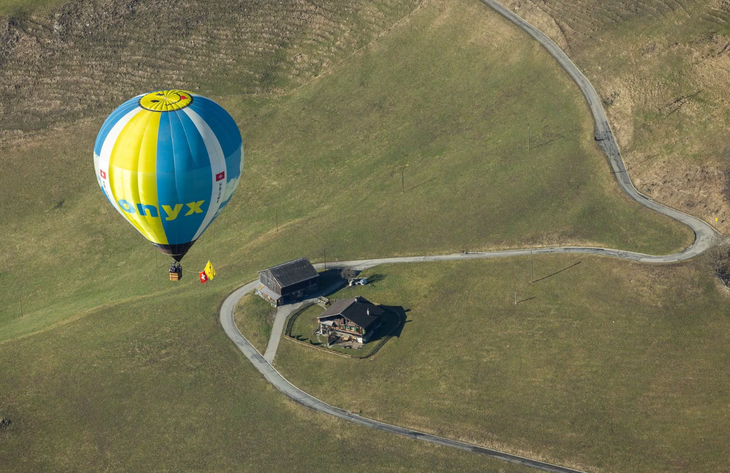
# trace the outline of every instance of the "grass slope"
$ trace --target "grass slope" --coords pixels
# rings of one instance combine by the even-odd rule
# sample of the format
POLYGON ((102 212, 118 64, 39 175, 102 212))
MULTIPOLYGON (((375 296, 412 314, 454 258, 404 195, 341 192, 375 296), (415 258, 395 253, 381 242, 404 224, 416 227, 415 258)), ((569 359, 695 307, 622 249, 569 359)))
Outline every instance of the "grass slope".
POLYGON ((243 297, 236 307, 234 315, 235 322, 240 331, 245 334, 249 342, 262 354, 264 353, 271 334, 273 319, 277 309, 272 308, 271 304, 254 294, 249 294, 243 297))
MULTIPOLYGON (((690 230, 628 201, 619 190, 592 138, 589 114, 574 85, 540 48, 480 4, 461 1, 446 5, 428 4, 370 48, 351 58, 335 72, 287 96, 219 98, 241 124, 247 149, 245 174, 236 197, 184 262, 195 269, 211 258, 229 285, 255 276, 255 270, 302 255, 319 260, 326 246, 329 259, 448 252, 544 244, 597 244, 652 253, 672 252, 691 242, 690 230), (403 166, 406 188, 402 193, 400 170, 403 166), (528 153, 526 124, 531 127, 528 153)), ((99 121, 83 121, 73 127, 50 133, 41 141, 6 148, 0 158, 7 172, 0 176, 2 227, 0 262, 0 338, 6 339, 35 331, 95 307, 151 294, 172 296, 188 289, 193 277, 176 286, 164 280, 166 263, 105 201, 90 170, 92 144, 99 121), (32 176, 32 187, 24 176, 32 176)))
POLYGON ((536 1, 508 0, 504 4, 540 27, 561 45, 597 88, 622 148, 627 165, 638 188, 654 198, 706 219, 726 233, 730 228, 730 202, 727 198, 727 173, 730 154, 726 139, 728 119, 728 84, 730 80, 730 57, 727 46, 730 42, 730 4, 716 0, 643 0, 639 2, 620 0, 544 0, 536 1))
POLYGON ((266 383, 221 332, 217 319, 217 308, 226 290, 191 291, 183 297, 142 300, 108 309, 49 332, 2 345, 2 368, 0 374, 0 417, 12 419, 10 426, 0 431, 0 470, 18 472, 57 471, 284 471, 288 472, 341 471, 356 464, 370 472, 412 471, 528 473, 529 469, 467 453, 429 445, 360 427, 313 412, 287 400, 266 383))
MULTIPOLYGON (((226 0, 212 1, 169 0, 157 1, 115 0, 79 0, 54 9, 0 17, 0 129, 0 141, 27 141, 49 127, 70 124, 83 117, 100 117, 109 113, 125 99, 146 91, 177 86, 207 94, 269 95, 288 91, 311 80, 370 42, 416 6, 418 0, 330 0, 314 3, 306 0, 256 1, 226 0)), ((26 6, 32 9, 37 3, 25 0, 26 6)))
MULTIPOLYGON (((227 12, 198 3, 212 13, 190 26, 190 38, 144 35, 144 20, 171 14, 159 4, 141 3, 144 15, 127 15, 106 30, 111 44, 99 46, 77 21, 58 51, 54 42, 36 40, 53 29, 53 16, 33 18, 14 47, 41 48, 49 57, 23 65, 3 54, 1 72, 14 74, 9 91, 24 91, 16 102, 3 100, 2 116, 22 139, 6 141, 0 152, 0 340, 0 406, 14 424, 0 433, 0 460, 17 471, 90 469, 99 465, 115 470, 163 469, 339 470, 355 462, 379 471, 521 471, 515 467, 367 431, 301 410, 271 391, 224 337, 216 321, 218 304, 234 287, 255 277, 255 270, 302 255, 317 259, 326 245, 328 259, 420 253, 556 242, 586 242, 654 252, 670 251, 689 242, 688 231, 627 201, 618 191, 592 140, 590 120, 578 91, 542 50, 480 4, 458 0, 453 3, 429 2, 384 36, 325 75, 327 69, 385 31, 415 6, 412 2, 377 2, 376 14, 360 3, 352 8, 364 18, 345 30, 335 28, 350 11, 345 2, 324 3, 315 25, 298 36, 311 71, 296 77, 295 50, 245 42, 252 57, 233 56, 232 72, 214 81, 228 50, 254 31, 235 23, 213 23, 227 12), (244 179, 236 198, 185 259, 186 277, 177 285, 166 280, 168 263, 114 212, 97 189, 91 166, 91 144, 110 104, 159 80, 214 96, 234 114, 243 131, 247 153, 244 179), (142 61, 139 56, 155 41, 162 56, 202 36, 220 39, 190 54, 189 67, 170 66, 170 61, 142 61), (69 99, 57 119, 40 102, 24 103, 21 97, 56 97, 59 76, 68 78, 69 99), (201 285, 191 275, 211 258, 219 275, 212 284, 201 285), (405 165, 406 192, 401 192, 399 166, 405 165), (525 124, 531 125, 530 153, 527 149, 525 124), (114 67, 73 67, 98 63, 114 67), (223 56, 208 57, 218 47, 223 56)), ((106 6, 125 9, 124 2, 69 4, 83 18, 103 19, 106 6)), ((265 2, 234 17, 267 19, 277 6, 265 2)), ((298 17, 295 10, 263 40, 277 39, 277 29, 302 32, 285 21, 298 17)))
POLYGON ((534 260, 536 282, 531 285, 528 258, 483 261, 380 266, 366 272, 384 276, 376 285, 343 289, 332 297, 362 295, 375 302, 409 309, 407 322, 399 338, 390 340, 374 357, 364 361, 333 356, 292 343, 281 344, 274 364, 292 383, 315 396, 343 408, 382 420, 528 455, 539 455, 554 463, 575 466, 585 471, 648 472, 679 470, 690 472, 726 472, 728 425, 727 394, 730 390, 730 379, 722 373, 729 363, 730 317, 727 291, 721 290, 702 261, 668 266, 651 266, 584 256, 539 257, 534 260), (514 306, 514 291, 521 302, 514 306))

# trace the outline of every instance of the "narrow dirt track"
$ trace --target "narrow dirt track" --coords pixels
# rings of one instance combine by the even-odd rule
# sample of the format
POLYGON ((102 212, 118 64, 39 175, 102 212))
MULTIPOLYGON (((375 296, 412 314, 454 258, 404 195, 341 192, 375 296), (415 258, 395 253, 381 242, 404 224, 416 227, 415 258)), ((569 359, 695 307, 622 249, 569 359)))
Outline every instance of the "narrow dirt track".
MULTIPOLYGON (((684 223, 694 231, 695 239, 692 245, 674 254, 656 256, 605 248, 579 247, 556 247, 442 255, 382 258, 331 263, 329 267, 351 267, 361 270, 384 264, 447 261, 506 257, 532 254, 592 254, 626 259, 646 263, 669 263, 689 259, 704 253, 718 241, 719 235, 712 226, 701 220, 656 202, 639 192, 633 185, 627 172, 614 136, 599 97, 592 85, 559 47, 543 33, 495 0, 480 0, 537 40, 554 57, 576 83, 586 99, 595 121, 595 139, 605 154, 620 187, 630 198, 642 205, 684 223)), ((264 377, 275 387, 293 401, 310 408, 354 423, 419 440, 473 452, 546 471, 561 473, 582 473, 576 470, 481 447, 476 445, 435 436, 363 417, 327 404, 304 392, 287 381, 272 365, 281 333, 277 334, 277 342, 269 345, 266 359, 252 346, 238 330, 234 321, 234 309, 240 299, 255 288, 256 282, 252 282, 238 289, 226 298, 220 310, 220 322, 226 334, 264 377)))

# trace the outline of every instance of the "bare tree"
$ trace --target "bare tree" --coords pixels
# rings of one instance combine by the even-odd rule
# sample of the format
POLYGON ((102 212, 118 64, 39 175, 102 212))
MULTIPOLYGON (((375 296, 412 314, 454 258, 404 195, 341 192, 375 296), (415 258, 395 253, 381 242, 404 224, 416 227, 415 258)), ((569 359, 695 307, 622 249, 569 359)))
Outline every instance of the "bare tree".
POLYGON ((726 286, 730 287, 730 241, 725 241, 710 251, 710 263, 718 279, 726 286))
POLYGON ((341 270, 340 275, 342 278, 348 281, 348 283, 354 278, 356 277, 357 273, 357 272, 354 268, 350 267, 346 267, 341 270))

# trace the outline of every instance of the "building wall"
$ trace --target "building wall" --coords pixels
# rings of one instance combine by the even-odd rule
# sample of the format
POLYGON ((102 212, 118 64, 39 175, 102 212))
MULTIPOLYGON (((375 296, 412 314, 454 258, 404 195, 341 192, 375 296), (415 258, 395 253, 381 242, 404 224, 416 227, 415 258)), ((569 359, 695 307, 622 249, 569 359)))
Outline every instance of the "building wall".
POLYGON ((282 294, 280 285, 276 281, 268 270, 264 270, 259 273, 259 281, 267 287, 278 294, 282 294))
POLYGON ((299 282, 299 283, 281 288, 279 294, 286 295, 290 294, 297 291, 305 289, 314 289, 317 285, 317 281, 318 277, 316 277, 311 279, 299 282))

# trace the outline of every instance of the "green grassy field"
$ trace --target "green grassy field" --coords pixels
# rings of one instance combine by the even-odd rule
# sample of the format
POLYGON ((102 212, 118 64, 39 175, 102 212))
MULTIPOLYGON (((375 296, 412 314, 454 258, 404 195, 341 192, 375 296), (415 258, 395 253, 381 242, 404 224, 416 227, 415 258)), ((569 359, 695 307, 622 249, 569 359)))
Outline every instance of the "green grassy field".
POLYGON ((584 256, 542 256, 534 258, 535 283, 530 284, 529 258, 483 261, 379 266, 366 272, 385 276, 376 285, 344 289, 332 297, 364 296, 373 302, 406 307, 408 319, 399 338, 392 339, 373 357, 363 360, 335 357, 291 343, 281 344, 274 364, 291 382, 320 399, 376 419, 542 458, 559 464, 576 466, 584 471, 633 472, 673 471, 716 472, 726 471, 728 424, 726 403, 730 380, 722 371, 730 362, 726 347, 730 341, 730 312, 727 293, 719 288, 704 261, 673 265, 651 266, 584 256))
POLYGON ((271 304, 254 294, 248 294, 237 304, 234 315, 235 322, 241 332, 246 334, 249 341, 262 355, 264 353, 270 337, 275 311, 271 304))
MULTIPOLYGON (((347 61, 333 73, 289 95, 277 97, 219 97, 242 126, 247 154, 243 182, 231 204, 185 259, 187 267, 197 268, 211 258, 229 286, 255 277, 255 270, 302 255, 321 261, 325 248, 330 259, 433 253, 546 244, 597 244, 652 253, 674 252, 691 241, 691 231, 627 200, 620 192, 592 139, 590 117, 576 88, 544 52, 479 3, 464 2, 423 8, 376 44, 347 61), (402 193, 400 170, 403 165, 406 191, 402 193), (526 124, 532 127, 528 154, 526 124), (509 68, 499 62, 500 57, 510 57, 509 68)), ((0 198, 3 236, 0 255, 0 338, 5 339, 36 331, 96 307, 152 294, 171 295, 188 289, 193 277, 176 286, 163 279, 165 262, 108 204, 96 187, 91 167, 91 148, 99 121, 85 121, 36 142, 5 148, 1 157, 5 171, 0 178, 5 193, 0 198), (34 176, 30 187, 22 176, 34 176)))
POLYGON ((355 464, 370 471, 444 471, 523 473, 531 470, 479 456, 397 437, 350 424, 308 410, 292 402, 270 387, 223 334, 217 321, 217 309, 227 290, 202 288, 177 297, 141 300, 98 311, 92 316, 39 335, 3 344, 0 374, 0 417, 12 420, 10 426, 0 431, 0 470, 17 472, 58 471, 285 471, 290 472, 341 471, 355 464))
MULTIPOLYGON (((297 257, 339 259, 562 243, 598 244, 648 252, 670 252, 691 242, 689 231, 628 201, 620 192, 593 141, 591 120, 578 90, 542 50, 478 2, 456 0, 452 3, 426 3, 412 14, 414 2, 327 3, 323 14, 298 36, 300 49, 267 46, 272 37, 261 34, 263 43, 244 43, 252 57, 235 56, 230 70, 220 69, 228 50, 256 30, 221 22, 228 13, 214 9, 193 26, 192 39, 218 38, 190 54, 190 70, 164 59, 191 38, 145 35, 143 26, 154 17, 154 5, 86 35, 79 23, 63 43, 21 42, 22 46, 46 45, 49 57, 28 55, 28 64, 4 60, 0 73, 13 76, 0 118, 13 137, 0 145, 0 341, 0 417, 10 417, 13 425, 0 432, 0 461, 16 471, 107 469, 115 470, 180 469, 310 471, 315 469, 340 470, 354 463, 375 471, 524 471, 517 467, 369 431, 317 415, 288 402, 266 385, 224 336, 217 322, 218 305, 233 288, 255 278, 256 270, 297 257), (168 262, 108 206, 93 177, 92 148, 95 135, 111 105, 160 81, 210 95, 230 110, 242 128, 247 164, 239 191, 222 215, 185 258, 186 277, 178 284, 167 281, 168 262), (193 276, 210 258, 219 274, 211 284, 201 285, 193 276), (154 44, 162 45, 148 63, 138 57, 154 44), (109 43, 94 43, 95 35, 107 31, 109 43), (297 50, 307 57, 302 68, 295 67, 297 50), (69 102, 57 102, 61 90, 68 90, 69 102), (221 56, 207 57, 220 46, 221 56), (339 28, 350 17, 354 25, 339 28)), ((253 18, 263 24, 278 6, 267 3, 235 18, 253 18)), ((84 17, 104 18, 104 5, 77 4, 84 17)), ((24 32, 53 29, 52 11, 24 32)), ((189 5, 202 13, 208 4, 189 5)), ((288 31, 284 19, 274 30, 288 31)))
MULTIPOLYGON (((317 328, 317 324, 316 320, 318 316, 322 314, 324 310, 321 306, 315 304, 310 306, 298 314, 292 314, 297 316, 293 321, 290 321, 291 329, 289 335, 293 337, 299 337, 308 341, 312 339, 313 331, 317 328)), ((240 328, 241 327, 236 320, 236 325, 240 328)))

